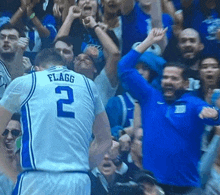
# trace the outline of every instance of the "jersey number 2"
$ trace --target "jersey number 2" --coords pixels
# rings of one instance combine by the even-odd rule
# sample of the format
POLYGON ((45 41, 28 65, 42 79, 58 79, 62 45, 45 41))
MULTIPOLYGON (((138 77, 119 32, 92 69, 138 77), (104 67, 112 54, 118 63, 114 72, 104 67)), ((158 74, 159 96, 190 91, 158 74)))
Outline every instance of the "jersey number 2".
POLYGON ((74 101, 73 93, 73 89, 68 86, 59 86, 55 88, 55 93, 60 94, 63 92, 61 91, 66 91, 68 96, 68 99, 59 99, 57 102, 57 116, 60 117, 75 118, 75 114, 76 113, 72 112, 63 111, 63 104, 72 104, 74 101))

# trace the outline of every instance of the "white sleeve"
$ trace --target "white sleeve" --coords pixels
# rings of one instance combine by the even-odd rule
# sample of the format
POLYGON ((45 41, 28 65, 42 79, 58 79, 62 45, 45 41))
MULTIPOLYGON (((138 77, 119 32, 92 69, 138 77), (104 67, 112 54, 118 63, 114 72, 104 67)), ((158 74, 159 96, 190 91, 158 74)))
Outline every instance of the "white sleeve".
POLYGON ((23 85, 23 78, 21 77, 17 77, 19 78, 14 79, 9 85, 6 89, 1 100, 0 101, 0 105, 10 112, 12 113, 19 112, 20 112, 20 98, 22 93, 23 85))
POLYGON ((105 109, 99 93, 97 88, 94 82, 89 79, 88 78, 93 94, 94 97, 95 115, 97 115, 103 112, 104 110, 105 112, 105 109))

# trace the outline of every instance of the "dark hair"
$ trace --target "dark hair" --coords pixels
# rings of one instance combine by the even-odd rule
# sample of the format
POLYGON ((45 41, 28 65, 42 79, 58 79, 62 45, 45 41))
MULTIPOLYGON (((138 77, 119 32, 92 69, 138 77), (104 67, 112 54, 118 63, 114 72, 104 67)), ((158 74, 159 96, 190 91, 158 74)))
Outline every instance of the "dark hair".
POLYGON ((152 185, 156 185, 157 183, 156 179, 155 178, 153 173, 147 170, 139 170, 141 171, 137 171, 134 176, 134 178, 135 182, 140 183, 148 183, 152 185))
POLYGON ((13 29, 17 31, 19 35, 19 37, 24 37, 25 36, 23 31, 19 28, 18 27, 13 25, 10 23, 6 23, 0 27, 0 32, 3 30, 12 30, 13 29))
POLYGON ((35 59, 35 64, 33 65, 38 66, 40 66, 44 68, 46 68, 48 64, 52 64, 51 63, 55 65, 64 65, 64 62, 61 56, 53 49, 46 48, 44 49, 40 52, 37 55, 35 59))
POLYGON ((220 66, 220 62, 218 58, 216 56, 212 55, 208 56, 204 56, 200 59, 199 64, 199 70, 201 68, 202 64, 202 62, 206 59, 212 58, 213 59, 217 61, 218 65, 219 66, 220 66))
POLYGON ((58 38, 52 43, 52 47, 54 47, 57 42, 60 41, 64 42, 65 43, 69 46, 74 45, 74 41, 73 37, 67 36, 62 36, 58 38))
POLYGON ((11 120, 14 120, 20 122, 20 114, 18 113, 14 113, 11 118, 11 120))
POLYGON ((117 182, 109 191, 110 195, 144 195, 144 190, 142 186, 134 182, 130 182, 124 183, 117 182))
MULTIPOLYGON (((200 0, 200 3, 199 1, 201 12, 205 15, 203 16, 207 17, 211 15, 211 11, 213 11, 211 9, 207 8, 206 3, 207 0, 200 0)), ((217 12, 220 17, 220 1, 219 0, 215 0, 216 5, 215 9, 217 12)))
POLYGON ((190 73, 189 75, 189 70, 188 66, 185 65, 185 64, 178 62, 168 62, 164 65, 164 69, 167 67, 174 67, 182 69, 183 71, 181 76, 182 76, 184 80, 188 80, 190 73))

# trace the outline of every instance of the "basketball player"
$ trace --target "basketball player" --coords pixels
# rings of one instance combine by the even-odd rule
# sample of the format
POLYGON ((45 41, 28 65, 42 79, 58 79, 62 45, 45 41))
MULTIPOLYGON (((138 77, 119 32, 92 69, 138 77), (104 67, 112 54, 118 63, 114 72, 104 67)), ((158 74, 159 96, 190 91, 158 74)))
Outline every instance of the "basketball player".
MULTIPOLYGON (((69 194, 86 195, 90 195, 90 180, 87 174, 89 167, 97 166, 101 161, 104 155, 111 148, 111 139, 109 123, 103 106, 94 83, 84 76, 67 69, 63 64, 62 58, 55 52, 49 49, 45 49, 37 55, 35 63, 39 70, 45 70, 37 72, 15 79, 7 88, 0 103, 0 134, 4 131, 6 125, 10 119, 12 114, 17 111, 21 111, 22 132, 23 130, 21 153, 21 165, 25 171, 18 176, 17 183, 13 194, 31 195, 29 194, 52 195, 69 194), (95 138, 89 146, 93 134, 95 138)), ((16 172, 7 166, 6 160, 0 156, 0 168, 16 182, 16 172)))

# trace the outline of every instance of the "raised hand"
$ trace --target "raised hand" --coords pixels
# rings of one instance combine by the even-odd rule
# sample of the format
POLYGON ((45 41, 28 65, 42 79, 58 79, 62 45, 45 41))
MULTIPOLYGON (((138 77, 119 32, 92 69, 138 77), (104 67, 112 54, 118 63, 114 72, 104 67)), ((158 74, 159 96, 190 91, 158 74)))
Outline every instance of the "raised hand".
POLYGON ((21 5, 22 9, 24 9, 29 5, 31 4, 31 0, 21 0, 20 3, 21 1, 21 5))
POLYGON ((97 25, 97 24, 95 20, 92 16, 89 16, 84 19, 83 20, 83 25, 87 28, 95 28, 93 27, 97 25))
POLYGON ((26 70, 30 69, 32 65, 30 59, 27 57, 23 56, 23 65, 25 69, 26 70))
POLYGON ((71 6, 69 9, 68 16, 72 17, 74 19, 79 18, 81 15, 81 11, 79 7, 77 6, 71 6))
POLYGON ((149 40, 153 43, 155 43, 161 41, 165 35, 166 31, 167 33, 168 28, 162 29, 164 28, 153 28, 150 32, 147 38, 149 40))
POLYGON ((53 13, 54 17, 59 18, 61 18, 62 15, 60 5, 58 3, 54 3, 53 8, 53 13))
POLYGON ((29 42, 29 39, 25 37, 20 37, 18 41, 18 48, 21 48, 24 52, 28 46, 29 42))
POLYGON ((199 116, 201 119, 207 118, 208 119, 218 119, 218 117, 219 115, 217 110, 213 108, 208 107, 204 107, 200 113, 199 116))

